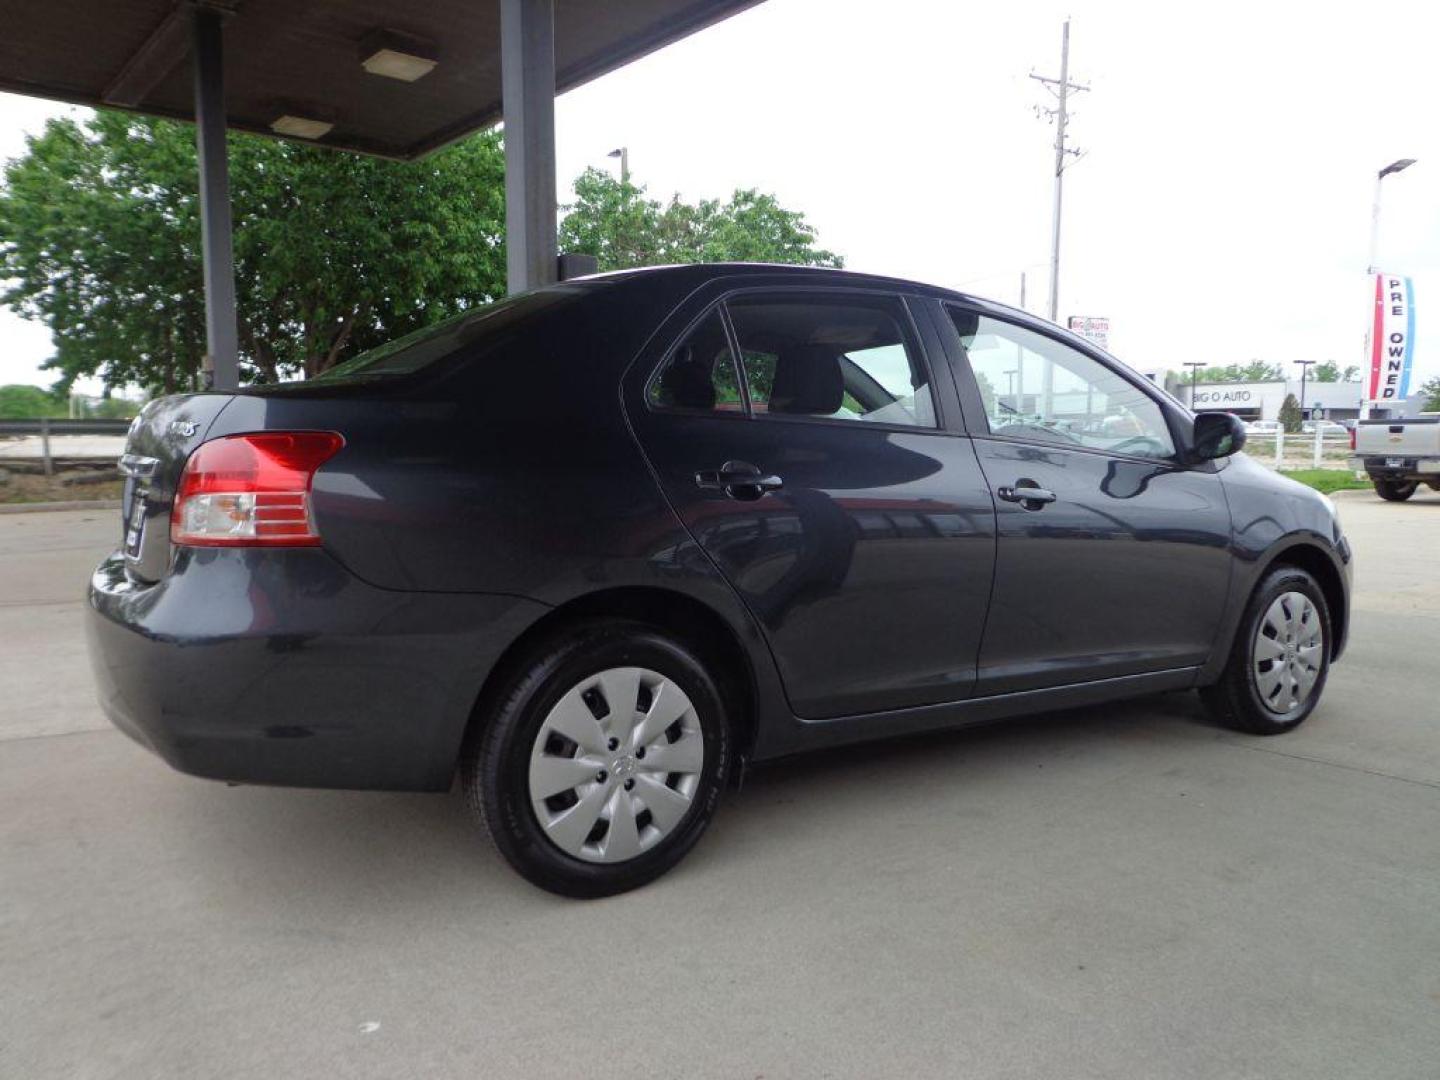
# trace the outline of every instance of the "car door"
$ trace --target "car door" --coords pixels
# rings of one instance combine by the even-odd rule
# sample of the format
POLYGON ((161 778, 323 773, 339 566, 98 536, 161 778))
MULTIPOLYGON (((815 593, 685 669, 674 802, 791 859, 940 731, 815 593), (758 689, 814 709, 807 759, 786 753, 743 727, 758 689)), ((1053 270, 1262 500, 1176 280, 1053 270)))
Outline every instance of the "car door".
POLYGON ((1181 463, 1170 417, 1179 416, 1143 378, 1063 340, 985 308, 943 304, 946 336, 980 465, 996 497, 998 540, 993 599, 979 658, 977 694, 1003 693, 1188 667, 1207 660, 1222 616, 1231 569, 1229 512, 1215 463, 1191 466, 1181 463))
POLYGON ((825 718, 957 700, 971 693, 991 581, 995 543, 993 502, 969 442, 958 429, 959 409, 933 326, 924 324, 943 379, 936 381, 918 326, 901 296, 867 290, 742 291, 710 304, 639 366, 647 377, 629 399, 633 425, 673 508, 704 551, 732 584, 764 630, 793 710, 803 718, 825 718))

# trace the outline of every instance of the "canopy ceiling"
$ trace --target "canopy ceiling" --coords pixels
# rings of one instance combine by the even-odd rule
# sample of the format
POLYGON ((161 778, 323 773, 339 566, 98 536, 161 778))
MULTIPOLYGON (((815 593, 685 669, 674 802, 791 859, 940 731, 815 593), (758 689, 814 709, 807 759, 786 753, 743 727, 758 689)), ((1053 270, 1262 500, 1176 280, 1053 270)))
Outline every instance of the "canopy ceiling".
MULTIPOLYGON (((207 0, 206 6, 230 12, 225 25, 226 113, 232 127, 270 135, 272 122, 284 114, 311 113, 335 125, 317 144, 396 158, 415 158, 499 121, 502 116, 499 0, 207 0), (363 44, 380 29, 400 32, 432 42, 438 65, 415 83, 369 74, 360 66, 363 44)), ((0 38, 0 90, 95 106, 121 107, 161 116, 193 118, 188 0, 27 0, 8 5, 0 38)), ((754 4, 760 0, 555 0, 556 90, 572 88, 754 4)))

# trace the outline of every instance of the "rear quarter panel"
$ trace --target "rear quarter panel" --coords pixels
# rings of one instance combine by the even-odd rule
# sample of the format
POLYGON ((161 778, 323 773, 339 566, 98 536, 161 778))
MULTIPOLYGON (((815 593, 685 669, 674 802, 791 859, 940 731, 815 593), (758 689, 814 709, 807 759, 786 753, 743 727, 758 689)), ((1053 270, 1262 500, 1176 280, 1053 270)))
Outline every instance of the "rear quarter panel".
POLYGON ((641 329, 622 317, 603 318, 601 305, 581 302, 491 354, 454 365, 447 377, 421 386, 319 398, 283 393, 240 396, 209 435, 270 428, 334 428, 347 444, 315 477, 313 507, 326 547, 360 577, 380 587, 405 590, 506 593, 554 600, 566 591, 556 581, 602 575, 605 558, 648 553, 670 530, 670 517, 627 430, 618 402, 618 371, 641 329))
POLYGON ((731 627, 750 658, 761 702, 782 701, 769 652, 742 603, 666 502, 632 433, 619 398, 621 374, 684 294, 658 293, 639 282, 597 291, 498 354, 458 365, 444 379, 396 391, 317 397, 286 393, 239 395, 209 436, 275 428, 334 429, 346 437, 346 446, 316 473, 313 508, 326 551, 363 581, 383 589, 410 592, 491 594, 524 598, 552 608, 609 590, 645 588, 684 594, 706 605, 731 627))

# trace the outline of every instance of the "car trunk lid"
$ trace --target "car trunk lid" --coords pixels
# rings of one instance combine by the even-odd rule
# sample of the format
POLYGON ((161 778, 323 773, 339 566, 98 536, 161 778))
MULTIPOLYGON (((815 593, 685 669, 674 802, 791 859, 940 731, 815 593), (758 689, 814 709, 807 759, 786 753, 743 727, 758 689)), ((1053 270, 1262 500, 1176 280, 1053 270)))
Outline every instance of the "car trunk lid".
POLYGON ((1440 418, 1434 417, 1369 420, 1361 421, 1356 432, 1356 452, 1363 456, 1412 458, 1440 456, 1440 418))
POLYGON ((129 574, 142 581, 153 582, 163 577, 170 560, 170 514, 180 476, 189 455, 204 441, 216 418, 233 399, 233 394, 201 393, 166 397, 150 402, 131 425, 121 463, 126 480, 122 501, 122 545, 129 574))

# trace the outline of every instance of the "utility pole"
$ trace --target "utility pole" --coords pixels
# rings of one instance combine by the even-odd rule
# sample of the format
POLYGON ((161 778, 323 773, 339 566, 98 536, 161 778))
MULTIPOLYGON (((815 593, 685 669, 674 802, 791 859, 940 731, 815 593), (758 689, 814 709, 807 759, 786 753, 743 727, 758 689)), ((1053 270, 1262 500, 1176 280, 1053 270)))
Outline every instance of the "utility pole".
POLYGON ((1198 378, 1198 369, 1208 366, 1208 362, 1186 362, 1182 365, 1191 369, 1191 384, 1190 407, 1193 411, 1195 408, 1195 397, 1198 378))
POLYGON ((1027 276, 1025 271, 1021 271, 1020 277, 1019 306, 1021 310, 1027 310, 1026 304, 1027 276))
POLYGON ((1058 79, 1032 74, 1028 76, 1044 85, 1056 98, 1057 103, 1054 108, 1037 107, 1037 115, 1053 117, 1056 125, 1052 237, 1050 272, 1049 318, 1053 322, 1058 322, 1058 294, 1063 182, 1063 172, 1067 166, 1066 155, 1078 157, 1081 151, 1066 148, 1069 93, 1086 91, 1090 87, 1070 82, 1068 61, 1070 24, 1067 18, 1062 28, 1062 48, 1060 73, 1058 79))

